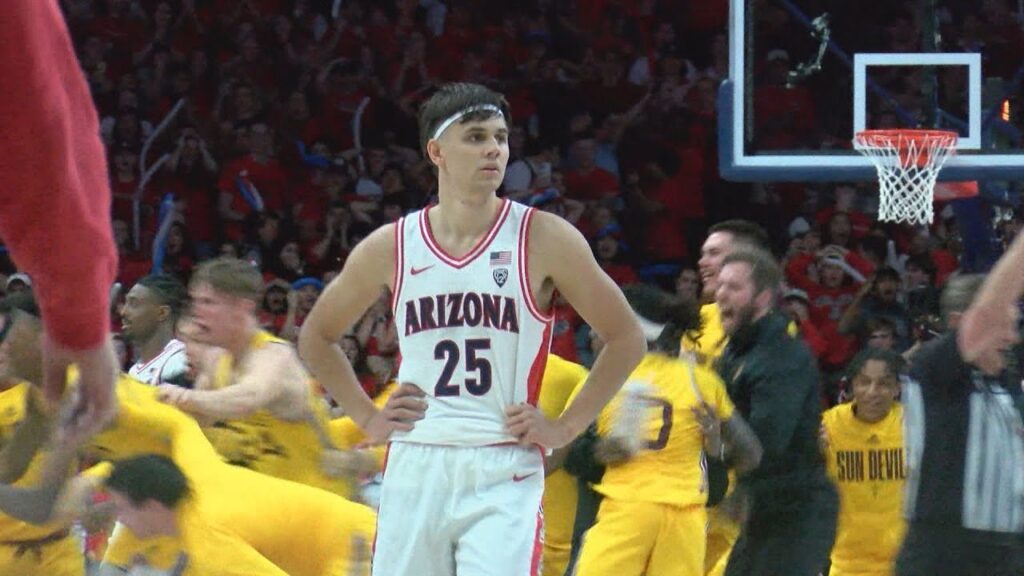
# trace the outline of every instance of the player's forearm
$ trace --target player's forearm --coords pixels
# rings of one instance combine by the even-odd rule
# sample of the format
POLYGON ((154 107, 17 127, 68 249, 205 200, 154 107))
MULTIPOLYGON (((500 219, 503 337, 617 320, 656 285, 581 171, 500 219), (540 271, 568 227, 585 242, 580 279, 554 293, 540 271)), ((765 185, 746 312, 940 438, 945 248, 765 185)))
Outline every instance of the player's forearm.
POLYGON ((615 395, 632 372, 642 359, 647 350, 644 336, 638 331, 621 334, 609 340, 599 354, 587 379, 574 401, 563 413, 558 421, 569 429, 574 439, 593 422, 604 407, 615 395))
POLYGON ((220 419, 234 419, 243 418, 261 409, 268 408, 272 399, 268 399, 256 394, 242 386, 230 386, 219 390, 211 391, 202 391, 192 390, 183 394, 179 407, 187 412, 201 416, 220 419))
POLYGON ((300 355, 317 380, 344 410, 346 415, 362 428, 378 410, 361 386, 351 364, 337 343, 331 342, 309 330, 302 330, 299 339, 299 349, 300 355))
POLYGON ((738 475, 743 475, 759 466, 763 453, 763 449, 755 433, 739 414, 734 414, 732 418, 722 423, 722 435, 728 455, 729 462, 738 475))
POLYGON ((34 524, 43 524, 51 520, 60 493, 71 471, 71 466, 77 454, 77 447, 56 445, 47 457, 41 479, 37 485, 31 488, 20 488, 4 484, 0 486, 0 512, 22 521, 34 524))
POLYGON ((50 428, 49 423, 46 418, 31 408, 27 408, 27 414, 24 420, 17 427, 11 439, 4 447, 0 455, 0 483, 13 483, 22 477, 33 459, 48 437, 50 428))

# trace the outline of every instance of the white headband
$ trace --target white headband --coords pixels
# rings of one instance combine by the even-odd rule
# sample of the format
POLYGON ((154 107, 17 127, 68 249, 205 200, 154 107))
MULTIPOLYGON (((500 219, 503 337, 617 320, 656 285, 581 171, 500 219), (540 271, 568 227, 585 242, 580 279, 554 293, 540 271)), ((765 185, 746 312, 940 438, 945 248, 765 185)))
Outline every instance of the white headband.
POLYGON ((494 113, 498 116, 504 118, 502 110, 497 106, 489 104, 483 104, 469 107, 454 114, 442 122, 437 128, 431 138, 435 140, 439 138, 451 125, 470 113, 481 111, 490 111, 494 113))
POLYGON ((635 314, 647 341, 652 342, 658 339, 665 328, 666 324, 658 324, 644 317, 639 314, 635 314))

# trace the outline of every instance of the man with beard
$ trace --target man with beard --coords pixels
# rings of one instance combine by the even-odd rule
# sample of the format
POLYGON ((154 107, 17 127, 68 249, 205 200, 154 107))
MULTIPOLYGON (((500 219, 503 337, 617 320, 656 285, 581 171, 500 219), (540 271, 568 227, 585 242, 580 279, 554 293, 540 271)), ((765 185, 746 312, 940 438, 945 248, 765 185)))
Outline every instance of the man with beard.
POLYGON ((726 567, 726 576, 817 576, 826 565, 835 538, 838 503, 836 490, 826 477, 824 461, 818 446, 818 433, 821 421, 818 374, 813 356, 801 340, 787 337, 787 320, 774 309, 782 273, 772 255, 757 249, 740 249, 726 256, 719 271, 716 301, 720 309, 723 328, 730 340, 717 366, 739 413, 748 421, 763 446, 764 456, 759 467, 743 477, 724 505, 746 519, 726 567))
MULTIPOLYGON (((699 330, 687 332, 681 339, 680 353, 691 356, 702 366, 711 368, 724 350, 728 340, 722 326, 720 310, 714 299, 718 286, 718 277, 724 258, 734 250, 745 247, 766 247, 769 241, 768 234, 757 224, 746 220, 734 219, 720 222, 712 226, 701 250, 701 257, 698 263, 700 279, 703 287, 702 296, 703 304, 700 309, 701 325, 699 330)), ((710 509, 705 565, 707 576, 722 576, 731 549, 739 535, 739 527, 715 506, 710 509)), ((729 480, 726 475, 728 467, 711 455, 708 459, 709 502, 712 506, 719 500, 728 488, 729 480)), ((797 334, 794 327, 790 333, 797 334)))
POLYGON ((752 222, 737 219, 720 222, 711 227, 708 236, 701 249, 701 257, 698 263, 699 273, 703 288, 702 297, 705 303, 700 307, 701 328, 698 332, 685 334, 681 342, 681 351, 694 355, 700 364, 710 367, 721 354, 727 342, 727 337, 722 328, 720 313, 715 297, 718 287, 718 276, 724 258, 733 251, 742 247, 766 247, 768 243, 768 235, 760 226, 752 222))
POLYGON ((191 382, 187 375, 187 362, 184 344, 175 337, 175 325, 188 298, 185 288, 179 281, 169 275, 150 275, 140 280, 128 293, 120 312, 122 320, 122 332, 133 345, 137 360, 129 370, 129 374, 150 385, 175 384, 191 387, 191 382))

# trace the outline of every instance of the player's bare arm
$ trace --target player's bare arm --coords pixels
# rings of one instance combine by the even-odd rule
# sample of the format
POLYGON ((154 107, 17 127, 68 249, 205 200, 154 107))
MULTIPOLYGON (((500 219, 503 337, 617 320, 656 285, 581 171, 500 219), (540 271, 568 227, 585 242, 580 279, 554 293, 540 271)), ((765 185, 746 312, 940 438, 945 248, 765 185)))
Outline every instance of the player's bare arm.
POLYGON ((729 465, 737 474, 742 475, 754 470, 759 466, 763 453, 763 449, 756 435, 748 424, 738 413, 734 413, 730 418, 721 423, 721 434, 724 447, 724 454, 729 465))
MULTIPOLYGON (((306 383, 295 372, 301 372, 301 366, 296 366, 297 360, 289 346, 270 346, 250 352, 251 356, 245 360, 244 372, 236 383, 218 390, 190 390, 172 385, 159 386, 161 400, 193 414, 214 418, 231 419, 242 418, 262 409, 271 410, 276 416, 283 417, 281 408, 282 400, 295 396, 297 391, 300 396, 306 383)), ((305 403, 292 413, 292 419, 302 418, 305 403)))
POLYGON ((0 512, 29 523, 42 524, 51 521, 62 492, 66 484, 79 451, 86 442, 106 424, 105 420, 88 420, 78 417, 78 399, 76 394, 65 401, 64 412, 61 417, 62 424, 50 439, 50 450, 47 455, 39 481, 31 487, 22 488, 0 483, 0 512))
POLYGON ((509 408, 507 424, 510 432, 524 443, 535 443, 550 448, 558 448, 570 442, 585 430, 617 392, 647 351, 646 341, 634 314, 620 290, 598 265, 587 242, 580 232, 560 217, 539 211, 531 224, 529 240, 529 263, 530 289, 539 303, 548 303, 556 288, 606 344, 596 359, 588 378, 575 400, 555 423, 549 422, 536 408, 520 405, 509 408))
POLYGON ((763 449, 755 433, 741 416, 735 412, 728 420, 719 420, 712 407, 702 401, 697 407, 692 408, 695 418, 700 425, 704 439, 704 450, 709 455, 727 462, 738 474, 742 475, 754 469, 759 465, 763 453, 763 449))
POLYGON ((31 391, 26 395, 25 410, 25 416, 17 426, 11 438, 0 449, 0 483, 8 484, 13 483, 20 479, 28 468, 32 460, 45 443, 49 436, 51 427, 50 419, 44 415, 40 401, 36 399, 35 392, 31 391))
POLYGON ((1018 340, 1017 323, 1019 315, 1015 305, 1024 292, 1024 235, 1019 234, 989 274, 975 300, 963 314, 958 333, 958 345, 964 359, 991 374, 998 374, 1005 366, 1005 356, 1003 352, 1018 340))
POLYGON ((421 418, 427 404, 420 399, 425 394, 412 385, 401 386, 389 400, 384 409, 378 410, 360 385, 352 367, 339 345, 343 335, 353 326, 379 297, 382 289, 390 287, 394 275, 395 227, 392 223, 376 230, 354 248, 340 274, 327 286, 303 324, 298 343, 300 355, 318 380, 352 419, 365 430, 372 441, 382 442, 395 430, 411 430, 411 422, 421 418))

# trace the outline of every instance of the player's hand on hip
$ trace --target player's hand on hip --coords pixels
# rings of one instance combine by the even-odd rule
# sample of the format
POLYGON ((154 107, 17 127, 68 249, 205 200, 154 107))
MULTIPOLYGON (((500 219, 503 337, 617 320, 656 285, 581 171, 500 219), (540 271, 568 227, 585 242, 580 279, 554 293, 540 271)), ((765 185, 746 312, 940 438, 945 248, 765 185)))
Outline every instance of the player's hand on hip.
POLYGON ((114 400, 114 385, 120 371, 117 362, 112 340, 108 338, 103 344, 88 350, 72 350, 60 345, 44 334, 42 344, 44 368, 42 386, 46 399, 54 404, 60 401, 66 388, 68 368, 72 365, 77 365, 79 378, 78 387, 79 392, 74 411, 74 418, 106 423, 113 416, 114 400))
POLYGON ((527 446, 538 445, 546 449, 555 449, 563 447, 572 441, 573 437, 566 427, 557 421, 549 420, 537 407, 527 404, 516 404, 506 409, 506 428, 509 433, 516 438, 520 445, 527 446))
POLYGON ((394 431, 412 431, 415 422, 424 418, 428 406, 424 399, 426 395, 419 387, 409 383, 403 383, 389 397, 384 407, 373 415, 363 426, 369 440, 374 444, 385 443, 394 431))

